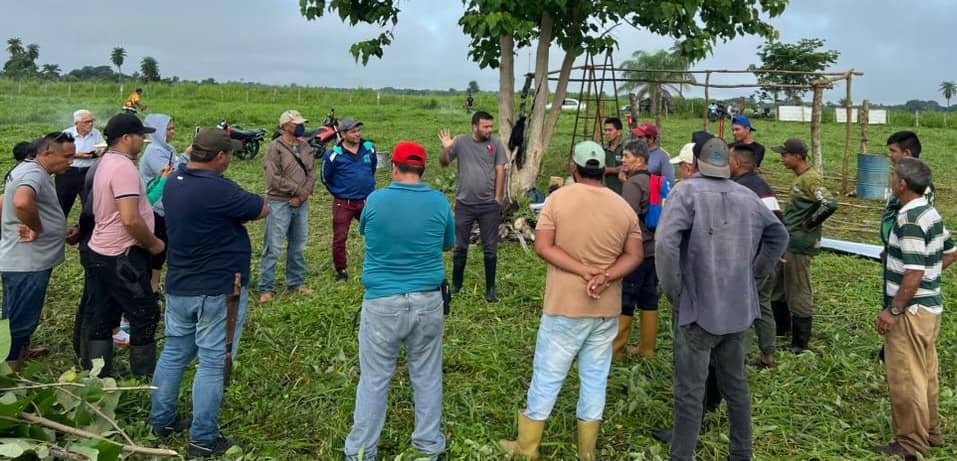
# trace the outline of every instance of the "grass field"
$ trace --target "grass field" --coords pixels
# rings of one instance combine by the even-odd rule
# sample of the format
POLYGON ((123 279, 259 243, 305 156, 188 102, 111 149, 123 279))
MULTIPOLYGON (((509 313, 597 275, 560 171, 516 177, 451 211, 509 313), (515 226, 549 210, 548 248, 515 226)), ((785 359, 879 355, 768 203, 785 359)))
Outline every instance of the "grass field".
MULTIPOLYGON (((332 283, 330 197, 323 192, 316 196, 311 206, 308 283, 317 292, 303 299, 280 292, 275 303, 261 307, 252 302, 234 384, 227 392, 221 420, 224 433, 246 444, 248 459, 337 460, 350 427, 358 369, 355 316, 363 294, 358 278, 362 260, 362 242, 354 230, 348 246, 353 280, 345 285, 332 283)), ((871 449, 893 439, 883 369, 873 356, 881 341, 872 328, 879 306, 881 282, 879 265, 853 258, 825 254, 815 259, 813 280, 818 313, 811 353, 800 356, 779 353, 778 369, 751 372, 756 460, 880 460, 871 449)), ((524 406, 542 298, 545 266, 537 256, 524 254, 517 244, 504 244, 500 251, 500 304, 490 305, 484 302, 480 250, 473 248, 463 294, 456 299, 445 333, 445 426, 452 460, 503 459, 496 440, 515 435, 515 413, 524 406)), ((295 107, 317 123, 333 105, 341 116, 354 116, 365 122, 365 135, 385 150, 400 140, 419 141, 436 155, 440 147, 435 133, 444 126, 463 134, 470 127, 459 98, 384 96, 378 102, 373 91, 313 95, 297 107, 295 94, 272 102, 267 96, 250 101, 196 95, 146 96, 151 111, 174 115, 179 131, 173 144, 182 150, 188 144, 193 126, 212 126, 224 117, 245 127, 272 127, 282 110, 295 107)), ((672 424, 670 307, 662 301, 658 357, 613 365, 605 421, 599 443, 602 460, 666 460, 668 447, 651 440, 649 432, 672 424)), ((54 94, 27 96, 0 92, 0 172, 10 168, 9 149, 18 141, 70 125, 72 111, 83 106, 94 110, 99 128, 124 99, 114 95, 54 94)), ((35 364, 54 377, 74 363, 69 336, 83 277, 74 249, 68 249, 68 262, 56 269, 36 342, 55 351, 49 360, 35 364)), ((402 362, 396 373, 379 450, 384 459, 414 459, 410 438, 414 417, 409 380, 402 362)), ((957 130, 922 129, 925 157, 936 173, 938 205, 951 227, 957 226, 953 176, 957 130)), ((578 390, 576 371, 572 371, 545 432, 544 459, 575 459, 575 402, 578 390)), ((955 321, 945 313, 940 341, 941 409, 945 438, 957 441, 955 321)), ((875 242, 881 203, 840 197, 841 208, 826 226, 826 235, 875 242)), ((726 414, 709 415, 701 440, 700 460, 723 460, 727 454, 726 414)), ((147 432, 148 396, 128 394, 120 405, 121 420, 137 440, 152 445, 147 432)), ((828 123, 823 128, 828 185, 837 193, 845 127, 828 123)), ((541 176, 564 175, 573 116, 564 117, 541 176)), ((769 146, 795 135, 808 139, 809 125, 755 121, 757 140, 769 146)), ((264 191, 261 156, 253 161, 234 161, 227 175, 254 192, 264 191)), ((664 121, 665 149, 675 154, 701 120, 671 119, 664 121)), ((787 191, 791 177, 769 149, 763 170, 778 192, 787 191)), ((425 178, 451 192, 455 171, 439 169, 433 156, 425 178)), ((258 274, 258 258, 262 245, 262 221, 249 225, 254 244, 253 275, 258 274)), ((871 127, 872 151, 883 152, 883 141, 896 127, 871 127)), ((934 450, 932 459, 956 459, 957 444, 934 450)), ((944 276, 948 305, 955 305, 954 275, 944 276)), ((495 99, 483 95, 476 104, 495 113, 495 99)), ((182 450, 187 440, 179 437, 170 447, 182 450)), ((189 406, 188 387, 182 396, 184 410, 189 406)), ((389 183, 384 171, 379 178, 380 187, 389 183)))

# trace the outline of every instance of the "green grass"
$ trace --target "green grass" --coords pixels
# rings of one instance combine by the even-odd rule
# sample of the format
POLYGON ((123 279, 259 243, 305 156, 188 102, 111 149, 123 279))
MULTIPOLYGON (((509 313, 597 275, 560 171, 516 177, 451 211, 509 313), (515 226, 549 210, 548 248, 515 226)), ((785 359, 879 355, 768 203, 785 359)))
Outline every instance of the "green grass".
MULTIPOLYGON (((221 420, 224 433, 245 443, 254 459, 337 460, 351 423, 358 369, 355 317, 363 293, 358 279, 362 258, 362 240, 353 232, 348 243, 352 281, 345 286, 332 283, 330 197, 323 191, 312 202, 307 259, 313 296, 298 298, 279 292, 276 302, 264 307, 252 303, 233 384, 226 394, 221 420)), ((873 357, 882 340, 872 330, 880 299, 880 269, 872 262, 826 254, 815 259, 813 277, 818 315, 810 355, 779 354, 779 369, 751 372, 756 460, 879 459, 870 449, 893 439, 883 368, 873 357)), ((515 435, 515 412, 522 408, 531 374, 535 335, 541 310, 545 268, 540 259, 511 242, 500 247, 500 305, 486 305, 482 292, 480 250, 473 248, 463 295, 457 298, 447 324, 445 351, 445 422, 452 460, 502 459, 496 440, 515 435)), ((434 156, 440 150, 436 132, 444 126, 463 134, 470 126, 458 99, 439 97, 383 96, 378 105, 373 91, 313 93, 300 105, 291 89, 271 100, 268 90, 258 90, 247 104, 242 93, 220 98, 214 94, 155 94, 145 100, 153 112, 172 113, 180 130, 173 144, 183 150, 195 125, 210 126, 224 117, 246 127, 271 127, 284 109, 297 108, 313 121, 321 121, 330 106, 365 122, 365 134, 387 150, 399 140, 421 141, 434 156)), ((611 376, 605 420, 599 444, 603 460, 667 460, 667 448, 649 438, 650 431, 671 425, 671 359, 670 308, 663 301, 657 358, 614 365, 611 376)), ((126 96, 82 93, 19 95, 14 91, 0 92, 0 151, 9 152, 14 142, 69 125, 74 108, 91 107, 101 127, 126 96)), ((55 270, 36 343, 52 347, 52 358, 33 366, 49 367, 52 377, 73 364, 70 342, 73 317, 81 290, 82 273, 72 248, 67 262, 55 270)), ((410 439, 414 418, 408 374, 401 360, 389 400, 389 416, 379 446, 384 459, 413 459, 410 439)), ((938 204, 952 227, 957 226, 952 169, 957 130, 922 129, 926 158, 937 174, 938 204)), ((547 459, 574 459, 577 372, 572 371, 546 429, 544 451, 547 459)), ((875 242, 881 203, 840 197, 841 209, 826 225, 826 235, 875 242)), ((957 337, 950 312, 945 313, 940 343, 941 409, 945 437, 950 439, 957 421, 955 354, 949 346, 957 337)), ((148 395, 126 395, 119 410, 123 423, 142 444, 158 444, 147 435, 148 395)), ((700 460, 723 459, 727 453, 725 410, 709 417, 701 438, 700 460)), ((844 149, 844 126, 825 124, 823 141, 828 185, 838 192, 840 164, 844 149)), ((549 175, 564 175, 573 117, 565 115, 542 173, 543 186, 549 175)), ((768 147, 794 135, 809 139, 809 125, 756 121, 757 139, 768 147)), ((234 161, 227 175, 254 192, 264 192, 261 156, 253 161, 234 161)), ((665 149, 675 154, 701 120, 671 119, 664 121, 665 149)), ((776 190, 787 191, 792 177, 769 149, 764 171, 776 190)), ((434 184, 454 185, 454 171, 441 170, 433 159, 425 178, 434 184)), ((258 274, 258 258, 262 245, 262 221, 249 224, 254 244, 253 274, 258 274)), ((872 151, 883 152, 883 141, 896 127, 871 127, 872 151)), ((955 459, 957 450, 954 446, 934 450, 933 459, 955 459)), ((944 276, 948 305, 954 305, 953 274, 944 276)), ((482 95, 476 106, 494 111, 495 99, 482 95)), ((182 394, 183 410, 189 409, 189 387, 182 394)), ((169 446, 183 450, 186 440, 179 437, 169 446)), ((3 154, 0 171, 6 171, 11 161, 3 154)), ((380 187, 389 181, 385 174, 379 175, 380 187)))

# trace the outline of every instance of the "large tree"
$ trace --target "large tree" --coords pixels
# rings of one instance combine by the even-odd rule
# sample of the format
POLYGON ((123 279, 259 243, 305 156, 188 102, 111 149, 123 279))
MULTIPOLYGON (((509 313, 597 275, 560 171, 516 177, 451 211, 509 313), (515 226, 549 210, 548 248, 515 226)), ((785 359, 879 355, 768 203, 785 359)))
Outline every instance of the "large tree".
MULTIPOLYGON (((661 0, 653 2, 642 0, 595 1, 589 0, 463 0, 465 12, 458 22, 471 40, 469 56, 483 68, 498 68, 500 73, 499 98, 499 118, 500 134, 504 140, 510 136, 515 117, 514 53, 517 47, 534 46, 536 50, 535 73, 536 89, 532 112, 528 120, 526 158, 522 167, 513 166, 509 174, 509 195, 514 199, 536 184, 541 164, 555 130, 560 112, 560 105, 556 104, 551 111, 546 111, 550 90, 547 84, 550 46, 556 45, 564 52, 553 99, 564 99, 574 60, 585 53, 603 53, 618 47, 617 39, 609 31, 620 25, 643 29, 680 40, 682 54, 692 59, 705 56, 718 39, 730 39, 742 34, 755 34, 772 39, 776 33, 762 16, 775 17, 783 13, 788 0, 661 0)), ((308 19, 315 19, 331 11, 345 22, 354 25, 361 23, 373 24, 382 30, 377 37, 354 44, 350 50, 356 60, 366 63, 371 56, 382 57, 384 46, 391 44, 400 11, 398 0, 357 1, 351 0, 300 0, 300 12, 308 19)))
POLYGON ((155 58, 147 56, 142 59, 140 69, 143 80, 148 82, 161 80, 158 63, 155 58))
POLYGON ((121 69, 127 55, 125 49, 121 47, 115 47, 111 53, 110 59, 112 63, 117 69, 117 74, 119 79, 122 79, 122 73, 121 69))
POLYGON ((3 72, 5 76, 13 78, 29 78, 38 76, 38 68, 36 62, 39 56, 39 46, 36 44, 30 44, 24 47, 21 38, 11 38, 7 40, 7 50, 10 55, 3 68, 3 72))
MULTIPOLYGON (((823 39, 809 39, 805 38, 795 43, 785 43, 770 39, 766 43, 759 47, 757 55, 761 60, 761 66, 750 65, 751 70, 789 70, 811 72, 820 72, 825 70, 838 59, 840 53, 835 50, 823 49, 825 43, 823 39)), ((802 97, 808 90, 789 88, 782 89, 776 85, 797 85, 810 86, 817 77, 810 75, 792 74, 758 73, 757 78, 759 84, 763 85, 759 91, 760 97, 765 100, 772 99, 776 105, 779 100, 779 94, 783 91, 789 103, 801 103, 802 97)))
POLYGON ((944 115, 944 121, 945 127, 947 124, 947 114, 950 110, 950 101, 953 96, 957 93, 957 83, 950 81, 945 81, 940 84, 939 90, 944 97, 946 101, 946 105, 944 115))
POLYGON ((60 78, 61 69, 59 65, 55 64, 42 64, 41 76, 45 79, 52 80, 56 80, 60 78))

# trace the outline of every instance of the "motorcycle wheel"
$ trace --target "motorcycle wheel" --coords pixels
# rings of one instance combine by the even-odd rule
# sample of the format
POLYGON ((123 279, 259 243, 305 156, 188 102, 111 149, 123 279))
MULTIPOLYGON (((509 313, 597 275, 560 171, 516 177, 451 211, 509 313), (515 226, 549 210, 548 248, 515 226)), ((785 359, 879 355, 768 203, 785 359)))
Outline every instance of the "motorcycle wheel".
POLYGON ((240 159, 245 160, 251 160, 255 158, 258 154, 260 147, 260 141, 250 141, 243 146, 236 154, 240 159))

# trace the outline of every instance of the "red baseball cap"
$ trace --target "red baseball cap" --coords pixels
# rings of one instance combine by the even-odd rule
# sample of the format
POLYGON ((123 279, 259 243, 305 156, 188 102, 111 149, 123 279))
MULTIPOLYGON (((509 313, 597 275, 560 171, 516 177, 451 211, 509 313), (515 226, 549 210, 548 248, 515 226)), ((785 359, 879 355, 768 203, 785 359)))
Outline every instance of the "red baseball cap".
POLYGON ((645 123, 635 127, 632 133, 634 137, 648 136, 652 137, 657 138, 659 134, 657 127, 653 124, 649 123, 645 123))
POLYGON ((425 149, 421 144, 410 142, 399 142, 393 150, 392 158, 392 162, 396 164, 403 164, 416 167, 422 167, 426 166, 427 158, 427 154, 425 149))

